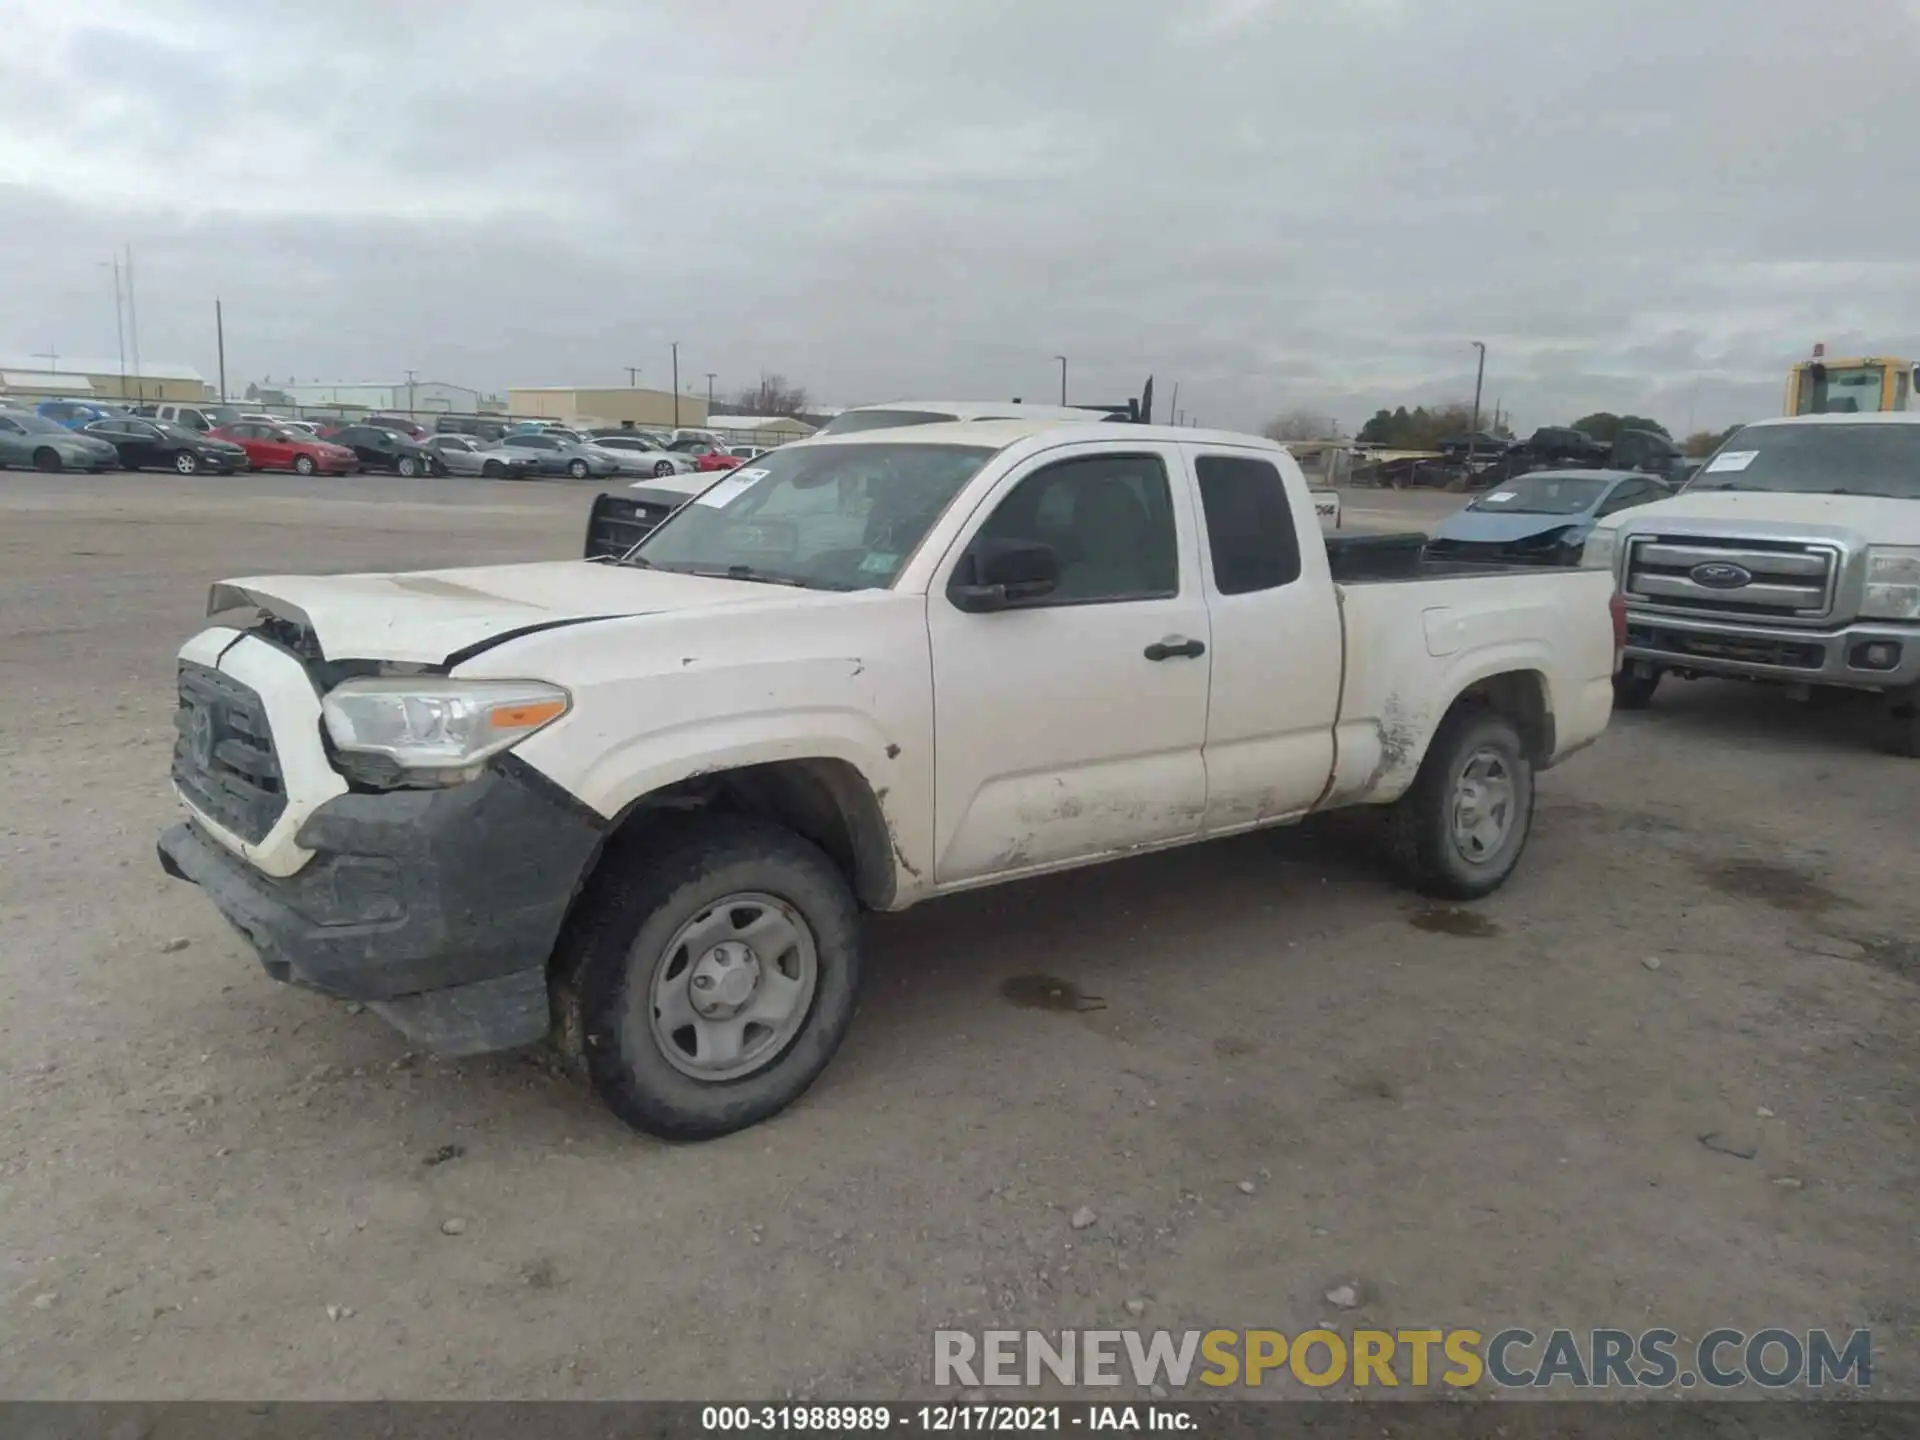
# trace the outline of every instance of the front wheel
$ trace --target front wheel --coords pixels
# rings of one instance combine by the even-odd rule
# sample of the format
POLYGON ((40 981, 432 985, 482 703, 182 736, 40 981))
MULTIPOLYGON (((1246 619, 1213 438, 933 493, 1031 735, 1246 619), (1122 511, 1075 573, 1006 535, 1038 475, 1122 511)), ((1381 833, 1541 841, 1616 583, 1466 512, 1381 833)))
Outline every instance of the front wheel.
POLYGON ((403 456, 398 459, 395 467, 398 474, 404 477, 414 477, 420 472, 419 462, 413 456, 403 456))
POLYGON ((200 467, 199 459, 192 452, 182 451, 176 454, 174 458, 174 467, 177 472, 183 475, 194 475, 200 467))
POLYGON ((654 465, 652 472, 656 478, 667 478, 676 474, 676 467, 672 462, 663 460, 654 465))
POLYGON ((34 462, 37 469, 43 472, 52 473, 62 470, 63 463, 59 453, 50 447, 43 447, 34 453, 34 462))
POLYGON ((1475 705, 1453 709, 1438 728, 1412 786, 1390 809, 1388 830, 1391 861, 1402 883, 1424 894, 1445 899, 1478 899, 1500 887, 1516 867, 1529 835, 1534 803, 1534 770, 1517 730, 1506 718, 1475 705))
POLYGON ((316 463, 311 456, 302 454, 295 457, 293 463, 293 468, 298 475, 305 477, 313 475, 316 470, 316 463))
POLYGON ((492 478, 498 478, 505 474, 503 465, 499 461, 488 460, 483 463, 482 473, 483 477, 492 478))
POLYGON ((586 479, 589 474, 589 466, 584 460, 576 459, 569 463, 567 468, 569 475, 576 479, 586 479))
POLYGON ((745 1128, 782 1110, 807 1090, 837 1050, 853 1017, 860 967, 858 907, 845 879, 821 849, 785 828, 756 819, 718 814, 693 819, 663 839, 611 857, 562 944, 554 995, 563 1044, 583 1066, 596 1092, 623 1122, 644 1133, 671 1140, 704 1140, 745 1128))
POLYGON ((1650 669, 1628 669, 1617 672, 1613 679, 1614 706, 1621 710, 1641 710, 1648 707, 1661 679, 1661 671, 1650 669))
POLYGON ((1889 692, 1882 697, 1876 737, 1879 748, 1886 753, 1906 758, 1920 758, 1920 687, 1910 687, 1889 692))

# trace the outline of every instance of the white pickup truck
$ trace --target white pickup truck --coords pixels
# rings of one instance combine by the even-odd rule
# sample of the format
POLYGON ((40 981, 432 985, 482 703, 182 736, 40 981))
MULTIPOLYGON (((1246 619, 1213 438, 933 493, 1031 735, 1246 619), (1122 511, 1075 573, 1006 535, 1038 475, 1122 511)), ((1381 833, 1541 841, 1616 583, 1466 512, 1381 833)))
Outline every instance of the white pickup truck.
POLYGON ((1593 571, 1499 570, 1426 562, 1420 536, 1321 540, 1299 467, 1271 441, 1188 429, 1017 421, 864 432, 785 446, 722 478, 621 558, 409 573, 243 578, 213 586, 207 628, 181 649, 173 782, 190 815, 159 840, 164 868, 203 887, 276 977, 361 1001, 429 1048, 464 1054, 556 1038, 622 1120, 654 1135, 692 1139, 730 1132, 781 1110, 818 1076, 850 1024, 860 964, 859 916, 999 882, 1288 822, 1341 806, 1387 806, 1388 853, 1406 882, 1437 897, 1486 895, 1511 873, 1530 831, 1535 773, 1599 737, 1610 715, 1619 623, 1610 577, 1593 571))
POLYGON ((1920 412, 1807 415, 1760 421, 1740 429, 1701 467, 1678 497, 1627 510, 1600 522, 1585 544, 1583 564, 1615 573, 1628 610, 1625 658, 1615 687, 1621 708, 1645 708, 1664 676, 1740 678, 1795 687, 1808 694, 1823 688, 1875 692, 1881 696, 1881 743, 1894 754, 1920 756, 1920 412))

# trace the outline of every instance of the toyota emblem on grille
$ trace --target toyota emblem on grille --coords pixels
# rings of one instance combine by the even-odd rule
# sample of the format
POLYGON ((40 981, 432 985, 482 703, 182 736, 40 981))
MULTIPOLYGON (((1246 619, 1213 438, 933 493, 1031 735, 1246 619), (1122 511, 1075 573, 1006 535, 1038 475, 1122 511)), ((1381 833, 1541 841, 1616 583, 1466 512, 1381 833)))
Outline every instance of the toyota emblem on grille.
POLYGON ((1752 583, 1754 577, 1750 571, 1740 565, 1728 562, 1707 562, 1693 567, 1689 572, 1690 578, 1697 584, 1705 588, 1723 590, 1740 588, 1752 583))
POLYGON ((218 736, 218 721, 210 706, 200 705, 194 707, 188 730, 188 740, 190 751, 197 765, 204 771, 212 768, 218 736))

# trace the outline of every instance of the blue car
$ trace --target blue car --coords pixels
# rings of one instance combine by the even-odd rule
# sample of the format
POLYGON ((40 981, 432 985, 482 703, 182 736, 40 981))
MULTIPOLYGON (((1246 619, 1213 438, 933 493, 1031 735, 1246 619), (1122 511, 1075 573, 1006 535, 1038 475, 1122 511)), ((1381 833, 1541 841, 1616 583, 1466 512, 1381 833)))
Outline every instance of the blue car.
POLYGON ((126 407, 67 400, 46 400, 34 407, 36 413, 69 429, 79 429, 98 420, 124 417, 129 413, 126 407))
POLYGON ((1577 565, 1588 534, 1598 518, 1675 495, 1677 489, 1658 477, 1635 471, 1591 470, 1532 471, 1500 483, 1436 526, 1427 553, 1440 558, 1508 564, 1577 565))

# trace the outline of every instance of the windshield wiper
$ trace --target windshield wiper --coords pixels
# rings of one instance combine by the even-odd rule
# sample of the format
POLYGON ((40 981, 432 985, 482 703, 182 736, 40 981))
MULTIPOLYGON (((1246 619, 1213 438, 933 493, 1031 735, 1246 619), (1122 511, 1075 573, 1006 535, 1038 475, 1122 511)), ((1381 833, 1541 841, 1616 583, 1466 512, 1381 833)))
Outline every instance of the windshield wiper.
POLYGON ((676 572, 705 578, 719 578, 757 583, 777 584, 797 588, 810 588, 806 582, 792 577, 768 573, 742 563, 721 568, 670 567, 676 572))

